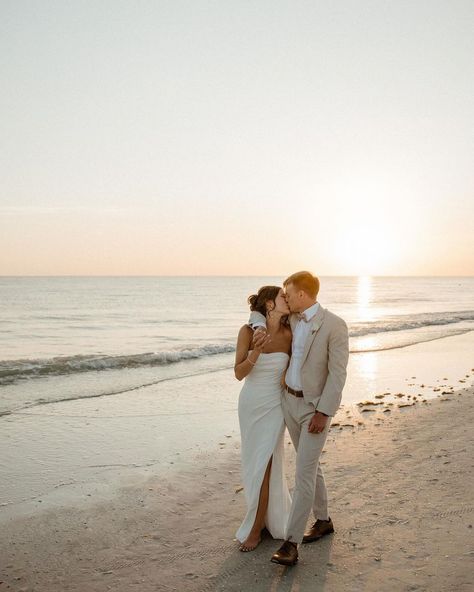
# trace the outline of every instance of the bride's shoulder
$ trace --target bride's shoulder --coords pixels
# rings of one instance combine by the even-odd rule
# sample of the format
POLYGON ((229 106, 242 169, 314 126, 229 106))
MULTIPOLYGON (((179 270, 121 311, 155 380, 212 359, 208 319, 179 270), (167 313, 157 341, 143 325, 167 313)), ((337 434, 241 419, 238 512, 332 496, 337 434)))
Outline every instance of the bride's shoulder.
POLYGON ((243 338, 251 340, 251 339, 253 335, 253 331, 251 327, 246 324, 242 326, 241 327, 239 331, 238 336, 239 339, 243 339, 243 338))

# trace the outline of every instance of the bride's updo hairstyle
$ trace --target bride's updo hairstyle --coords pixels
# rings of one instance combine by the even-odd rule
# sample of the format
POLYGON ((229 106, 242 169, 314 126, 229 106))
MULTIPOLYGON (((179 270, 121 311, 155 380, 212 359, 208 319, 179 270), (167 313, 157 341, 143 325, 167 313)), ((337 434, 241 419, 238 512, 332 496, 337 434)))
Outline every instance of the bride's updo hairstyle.
POLYGON ((274 303, 282 287, 274 286, 264 286, 259 289, 257 294, 252 295, 248 297, 248 303, 250 306, 250 310, 259 312, 266 317, 267 312, 266 305, 266 301, 271 301, 274 303))

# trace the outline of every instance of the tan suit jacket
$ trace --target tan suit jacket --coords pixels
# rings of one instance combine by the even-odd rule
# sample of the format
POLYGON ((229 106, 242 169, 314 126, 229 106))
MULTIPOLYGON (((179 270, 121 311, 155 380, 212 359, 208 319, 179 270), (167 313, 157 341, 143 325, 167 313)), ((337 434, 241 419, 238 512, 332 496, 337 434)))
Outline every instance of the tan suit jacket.
MULTIPOLYGON (((346 380, 349 351, 348 330, 345 321, 320 305, 316 314, 311 321, 312 328, 305 344, 301 372, 304 401, 310 403, 319 411, 329 416, 335 416, 341 401, 343 388, 346 380)), ((265 317, 254 310, 250 316, 249 325, 265 325, 265 317)), ((293 332, 298 321, 298 315, 292 314, 289 319, 293 332)))

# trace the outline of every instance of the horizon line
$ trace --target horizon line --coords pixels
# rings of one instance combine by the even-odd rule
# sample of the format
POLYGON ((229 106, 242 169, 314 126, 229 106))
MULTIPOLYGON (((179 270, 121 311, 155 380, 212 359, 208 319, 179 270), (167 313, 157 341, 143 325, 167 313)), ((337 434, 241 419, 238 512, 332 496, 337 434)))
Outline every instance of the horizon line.
MULTIPOLYGON (((147 274, 56 274, 12 274, 6 275, 0 274, 0 278, 98 278, 214 278, 229 278, 276 277, 285 276, 289 274, 250 274, 246 275, 238 274, 147 274)), ((322 274, 317 277, 336 278, 349 278, 360 277, 411 278, 474 278, 474 274, 451 275, 443 274, 432 274, 424 275, 410 274, 406 275, 382 274, 322 274)))

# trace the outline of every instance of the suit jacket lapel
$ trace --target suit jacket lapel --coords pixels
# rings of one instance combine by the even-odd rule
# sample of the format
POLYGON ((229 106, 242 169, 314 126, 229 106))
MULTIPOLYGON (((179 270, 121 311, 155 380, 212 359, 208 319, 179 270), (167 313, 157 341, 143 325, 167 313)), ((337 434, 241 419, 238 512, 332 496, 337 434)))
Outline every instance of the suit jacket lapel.
POLYGON ((325 310, 320 304, 318 310, 312 321, 312 327, 310 332, 305 343, 302 360, 302 364, 304 363, 317 333, 323 322, 325 313, 325 310))

